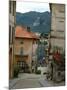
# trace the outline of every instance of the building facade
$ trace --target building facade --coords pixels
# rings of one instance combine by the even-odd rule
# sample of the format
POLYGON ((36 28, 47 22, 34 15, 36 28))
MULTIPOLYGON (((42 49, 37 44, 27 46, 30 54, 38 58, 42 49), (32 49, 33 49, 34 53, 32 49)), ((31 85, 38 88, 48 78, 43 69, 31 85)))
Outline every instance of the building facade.
POLYGON ((9 1, 9 78, 12 78, 13 76, 13 49, 14 47, 13 48, 14 38, 15 27, 16 19, 16 1, 10 0, 9 1))
MULTIPOLYGON (((50 40, 51 44, 51 50, 56 46, 59 47, 64 51, 65 45, 65 5, 63 4, 50 4, 51 14, 51 33, 50 38, 51 36, 50 40)), ((52 52, 53 51, 51 51, 51 52, 52 52)))
POLYGON ((27 27, 21 26, 16 26, 15 32, 15 36, 14 49, 14 53, 15 61, 14 59, 15 62, 14 63, 18 65, 19 65, 20 71, 21 72, 32 72, 32 68, 34 62, 35 64, 36 59, 35 61, 36 57, 36 54, 35 56, 36 52, 37 46, 38 37, 32 32, 27 29, 27 27))

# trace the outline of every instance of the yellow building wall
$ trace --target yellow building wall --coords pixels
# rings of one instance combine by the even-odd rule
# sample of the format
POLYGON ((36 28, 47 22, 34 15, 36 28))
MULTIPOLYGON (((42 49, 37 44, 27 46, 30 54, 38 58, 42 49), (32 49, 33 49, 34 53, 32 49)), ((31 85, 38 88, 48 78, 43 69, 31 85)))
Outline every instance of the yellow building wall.
MULTIPOLYGON (((31 72, 31 67, 32 59, 32 55, 33 49, 32 51, 33 47, 32 49, 33 43, 33 39, 29 39, 25 38, 27 39, 23 38, 25 39, 17 38, 15 39, 14 48, 14 55, 17 56, 15 55, 20 55, 20 51, 22 46, 23 48, 23 55, 28 55, 27 59, 26 57, 27 60, 26 61, 30 69, 31 72), (23 42, 23 44, 20 43, 23 42)), ((16 59, 19 59, 15 57, 15 62, 19 60, 16 59)))

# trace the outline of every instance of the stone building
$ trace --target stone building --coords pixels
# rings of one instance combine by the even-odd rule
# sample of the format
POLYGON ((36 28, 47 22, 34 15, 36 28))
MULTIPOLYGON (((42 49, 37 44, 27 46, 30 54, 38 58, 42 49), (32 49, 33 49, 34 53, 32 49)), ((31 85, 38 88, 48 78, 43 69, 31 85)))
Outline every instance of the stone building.
POLYGON ((10 0, 9 1, 9 78, 12 78, 13 76, 13 50, 14 36, 15 29, 16 17, 16 1, 10 0))
POLYGON ((50 66, 48 69, 50 75, 47 76, 51 76, 49 78, 54 81, 59 82, 60 81, 64 81, 65 79, 65 57, 64 53, 65 49, 65 5, 63 4, 50 4, 51 14, 51 26, 50 41, 50 52, 49 57, 50 61, 48 65, 49 66, 50 66))
POLYGON ((14 64, 17 64, 19 66, 20 70, 20 72, 29 72, 27 71, 32 72, 32 67, 33 65, 31 64, 35 63, 36 59, 35 61, 36 57, 36 52, 37 46, 37 42, 39 39, 34 33, 29 30, 28 29, 27 27, 23 26, 16 26, 15 32, 15 36, 14 49, 14 58, 15 56, 14 62, 15 60, 14 64))
POLYGON ((51 44, 51 50, 52 50, 54 46, 60 47, 64 52, 65 44, 65 5, 63 4, 50 4, 51 14, 51 33, 50 38, 51 36, 50 40, 51 44))

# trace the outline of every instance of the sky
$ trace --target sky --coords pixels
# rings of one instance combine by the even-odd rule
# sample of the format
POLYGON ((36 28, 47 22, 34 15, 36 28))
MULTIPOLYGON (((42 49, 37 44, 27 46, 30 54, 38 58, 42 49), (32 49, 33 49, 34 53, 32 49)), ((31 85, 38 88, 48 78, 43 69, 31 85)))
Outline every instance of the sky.
POLYGON ((47 3, 42 3, 30 2, 17 1, 16 8, 16 12, 27 13, 25 12, 34 11, 41 12, 50 11, 49 6, 49 4, 47 3))

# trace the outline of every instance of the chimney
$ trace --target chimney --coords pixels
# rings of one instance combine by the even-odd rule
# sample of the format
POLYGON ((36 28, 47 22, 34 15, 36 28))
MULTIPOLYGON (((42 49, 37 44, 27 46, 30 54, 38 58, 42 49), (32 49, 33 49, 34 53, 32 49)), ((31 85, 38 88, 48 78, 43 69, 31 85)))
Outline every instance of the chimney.
POLYGON ((31 31, 30 27, 27 27, 27 31, 30 32, 31 32, 31 31))

